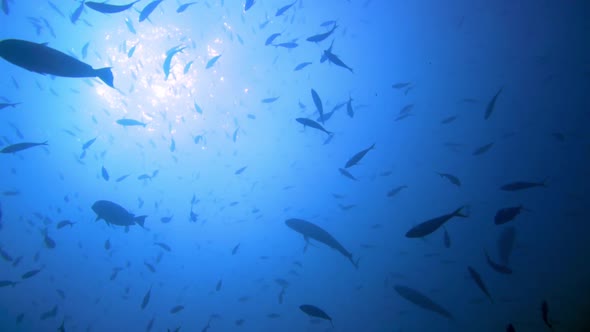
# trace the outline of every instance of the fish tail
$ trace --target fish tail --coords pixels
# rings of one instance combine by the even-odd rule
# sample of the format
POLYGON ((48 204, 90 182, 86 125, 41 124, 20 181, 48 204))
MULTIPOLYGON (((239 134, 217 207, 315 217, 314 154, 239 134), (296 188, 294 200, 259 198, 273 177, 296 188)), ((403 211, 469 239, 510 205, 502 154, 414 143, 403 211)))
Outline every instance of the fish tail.
POLYGON ((463 206, 459 208, 452 214, 457 217, 461 217, 465 218, 469 217, 469 215, 463 212, 463 209, 467 208, 465 207, 467 206, 463 206))
POLYGON ((145 216, 139 216, 134 218, 134 221, 142 227, 146 227, 144 226, 145 222, 145 219, 148 217, 144 215, 145 216))
POLYGON ((103 68, 95 70, 96 76, 98 77, 105 83, 112 88, 114 88, 114 78, 110 67, 105 67, 107 68, 103 68))
POLYGON ((41 145, 48 145, 48 141, 45 141, 40 144, 41 145))
POLYGON ((355 269, 359 270, 358 269, 359 265, 360 257, 355 260, 357 261, 353 260, 352 256, 352 254, 349 258, 353 265, 354 265, 355 269))

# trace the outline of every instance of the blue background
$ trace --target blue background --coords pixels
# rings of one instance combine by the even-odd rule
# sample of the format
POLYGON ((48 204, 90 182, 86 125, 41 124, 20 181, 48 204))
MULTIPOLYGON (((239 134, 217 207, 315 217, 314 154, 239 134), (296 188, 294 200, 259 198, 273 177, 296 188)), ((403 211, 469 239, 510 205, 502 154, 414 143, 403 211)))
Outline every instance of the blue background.
POLYGON ((0 259, 0 280, 18 281, 17 286, 0 288, 0 331, 54 331, 63 322, 67 331, 144 331, 152 317, 154 332, 183 326, 181 331, 200 331, 210 322, 209 331, 503 331, 509 322, 519 331, 543 331, 540 304, 547 300, 556 331, 587 331, 590 302, 588 224, 590 85, 588 1, 472 1, 300 0, 283 15, 275 18, 275 11, 290 1, 259 0, 246 12, 242 1, 202 1, 177 14, 178 1, 164 0, 145 22, 138 23, 139 13, 150 1, 140 1, 124 13, 104 15, 87 7, 74 25, 69 18, 80 2, 53 0, 62 15, 46 1, 6 1, 10 12, 0 14, 0 39, 17 38, 41 43, 77 57, 95 68, 113 67, 115 90, 97 80, 39 76, 0 59, 0 102, 22 102, 17 107, 0 110, 0 148, 19 142, 48 142, 48 146, 0 156, 1 250, 21 262, 0 259), (304 253, 304 238, 284 225, 288 218, 303 218, 325 228, 361 261, 358 271, 339 253, 317 242, 304 253), (108 226, 89 208, 99 199, 114 201, 137 215, 147 215, 146 228, 108 226), (449 249, 443 245, 443 228, 422 239, 407 239, 404 234, 418 223, 450 212, 467 204, 470 218, 454 218, 444 226, 452 241, 449 249), (318 118, 310 91, 313 87, 319 93, 326 111, 352 98, 353 118, 342 107, 324 124, 335 136, 325 145, 327 134, 298 124, 296 117, 318 118), (484 249, 497 261, 497 239, 506 227, 515 227, 516 240, 510 261, 513 275, 500 275, 486 264, 484 249), (400 297, 392 286, 403 285, 419 290, 454 314, 454 322, 424 310, 400 297), (522 205, 528 209, 508 225, 494 225, 494 215, 499 208, 522 205), (338 171, 352 155, 376 143, 360 164, 349 169, 358 181, 343 177, 338 171), (316 304, 332 317, 334 325, 307 317, 298 307, 302 304, 316 304), (548 186, 517 192, 500 191, 500 186, 513 181, 545 181, 548 186), (469 276, 467 266, 473 266, 481 275, 496 303, 491 304, 469 276), (333 50, 355 73, 319 59, 334 39, 333 50), (338 26, 331 37, 317 44, 304 39, 330 29, 319 24, 336 19, 338 26), (166 81, 162 67, 168 50, 179 45, 188 47, 173 57, 171 73, 166 81), (275 42, 298 41, 294 50, 264 45, 267 37, 282 32, 275 42), (124 117, 146 122, 147 127, 123 127, 115 122, 124 117), (484 121, 485 106, 502 86, 493 114, 484 121), (435 172, 452 173, 463 182, 458 188, 435 172), (395 122, 402 107, 413 104, 410 116, 395 122), (289 282, 280 305, 278 277, 289 282), (494 141, 489 152, 474 157, 473 150, 494 141), (151 286, 151 301, 143 311, 140 303, 151 286), (21 281, 22 273, 42 268, 38 275, 21 281), (386 194, 399 185, 409 186, 392 198, 386 194), (40 316, 57 305, 57 315, 41 320, 40 316), (83 159, 81 145, 96 137, 83 159), (75 221, 74 227, 56 228, 58 221, 75 221), (313 63, 298 72, 294 66, 307 60, 313 63), (47 248, 44 233, 56 242, 55 248, 47 248), (209 59, 222 55, 212 68, 205 68, 209 59), (157 172, 151 180, 138 180, 139 175, 157 172), (153 242, 167 243, 172 250, 168 253, 153 242), (111 174, 109 182, 102 178, 102 166, 111 174), (175 305, 184 305, 184 311, 169 313, 175 305), (452 123, 440 123, 448 116, 458 116, 452 123), (411 83, 403 89, 392 88, 396 83, 411 83), (199 215, 196 223, 190 220, 190 210, 199 215), (260 102, 270 97, 280 97, 273 103, 260 102), (121 268, 114 280, 110 278, 114 268, 121 268), (39 33, 31 22, 42 22, 39 33), (131 20, 135 34, 124 23, 131 20), (81 54, 88 42, 87 57, 81 54), (185 75, 184 67, 194 61, 185 75))

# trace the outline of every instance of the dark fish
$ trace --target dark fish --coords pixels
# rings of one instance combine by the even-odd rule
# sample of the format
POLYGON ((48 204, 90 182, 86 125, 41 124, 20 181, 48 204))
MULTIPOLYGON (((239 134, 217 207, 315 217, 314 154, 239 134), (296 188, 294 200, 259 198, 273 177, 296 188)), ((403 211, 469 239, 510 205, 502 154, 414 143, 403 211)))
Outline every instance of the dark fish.
POLYGON ((247 168, 247 166, 245 166, 235 171, 234 174, 237 175, 242 174, 247 168))
POLYGON ((508 324, 506 328, 506 332, 516 332, 516 331, 513 325, 512 324, 508 324))
POLYGON ((116 179, 116 182, 120 182, 127 178, 130 174, 126 174, 128 175, 124 175, 116 179))
POLYGON ((352 119, 354 116, 354 111, 352 106, 352 102, 353 100, 350 95, 347 104, 347 113, 352 119))
POLYGON ((98 77, 109 86, 114 88, 113 83, 113 75, 110 68, 93 69, 91 66, 72 57, 49 47, 45 44, 40 44, 22 40, 12 39, 0 40, 0 57, 13 64, 33 72, 63 77, 98 77))
POLYGON ((334 24, 332 28, 332 29, 327 32, 315 35, 307 38, 306 40, 310 42, 314 42, 317 43, 322 41, 328 38, 335 30, 338 26, 339 25, 334 24))
POLYGON ((14 108, 18 105, 22 103, 0 103, 0 110, 4 109, 5 108, 10 107, 14 108))
POLYGON ((172 314, 175 314, 183 310, 184 308, 184 306, 182 305, 178 305, 174 307, 170 310, 171 315, 172 314))
POLYGON ((58 308, 56 304, 52 309, 48 311, 41 314, 40 316, 40 320, 43 320, 55 317, 57 314, 57 312, 58 308))
POLYGON ((501 190, 506 191, 518 191, 536 187, 546 187, 546 180, 545 180, 541 182, 529 182, 519 181, 506 184, 500 187, 501 190))
POLYGON ((31 270, 25 273, 21 276, 21 279, 28 279, 36 275, 40 272, 41 272, 41 269, 33 269, 35 270, 31 270))
POLYGON ((110 240, 108 239, 107 239, 104 244, 104 249, 108 251, 109 249, 110 251, 111 245, 110 240))
POLYGON ((491 115, 494 109, 495 104, 498 97, 502 91, 503 89, 503 87, 501 87, 494 96, 489 102, 486 108, 485 114, 484 115, 484 119, 486 119, 487 120, 491 115))
POLYGON ((397 89, 401 89, 409 86, 410 84, 411 86, 411 82, 400 82, 398 83, 392 84, 392 88, 397 89))
POLYGON ((232 250, 231 254, 234 255, 236 254, 240 246, 240 243, 238 243, 232 250))
POLYGON ((449 235, 446 229, 444 229, 444 244, 445 248, 450 248, 451 244, 451 240, 449 235))
POLYGON ((105 2, 85 2, 86 6, 96 11, 106 14, 118 13, 126 10, 132 7, 135 3, 139 2, 139 0, 138 0, 131 3, 124 5, 112 5, 108 4, 105 2))
POLYGON ((2 9, 5 15, 9 15, 9 11, 8 2, 10 0, 2 0, 2 9))
POLYGON ((246 0, 244 6, 244 11, 248 11, 255 3, 255 0, 246 0))
POLYGON ((156 269, 155 268, 152 264, 145 262, 144 261, 144 265, 151 271, 149 272, 156 273, 156 269))
POLYGON ((374 149, 375 144, 374 142, 371 146, 357 153, 348 160, 345 165, 345 168, 349 168, 357 164, 370 150, 374 149))
POLYGON ((96 140, 97 139, 96 137, 92 139, 83 144, 82 149, 85 150, 89 148, 96 140))
POLYGON ((171 62, 173 57, 178 53, 183 51, 186 47, 177 46, 167 51, 167 56, 163 64, 163 70, 165 74, 165 80, 167 80, 169 76, 171 67, 171 62))
POLYGON ((276 47, 281 47, 289 49, 292 49, 298 47, 298 44, 296 42, 292 41, 293 42, 286 42, 272 45, 276 47))
POLYGON ((324 58, 329 61, 329 62, 341 67, 347 69, 352 73, 353 73, 353 69, 344 63, 338 56, 333 53, 332 53, 330 49, 326 50, 325 50, 323 54, 323 58, 324 58))
POLYGON ((338 168, 339 172, 344 176, 352 180, 357 181, 358 181, 349 171, 343 168, 338 168))
POLYGON ((174 139, 172 137, 171 140, 170 148, 169 148, 171 152, 174 152, 176 148, 176 144, 174 139))
POLYGON ((136 48, 139 45, 137 44, 136 44, 130 48, 127 54, 128 58, 131 58, 135 52, 136 48))
POLYGON ((406 185, 401 185, 391 190, 387 193, 387 197, 393 197, 398 194, 398 193, 404 189, 405 189, 409 187, 406 185))
POLYGON ((497 243, 498 249, 498 253, 500 261, 503 265, 509 265, 509 259, 511 254, 514 247, 516 232, 515 227, 509 226, 503 229, 498 238, 497 243))
POLYGON ((294 69, 294 71, 298 71, 301 70, 309 65, 313 64, 311 63, 313 62, 305 62, 298 64, 294 69))
POLYGON ((44 242, 45 246, 49 249, 53 249, 56 247, 56 243, 48 234, 47 230, 46 228, 43 232, 44 236, 44 242))
POLYGON ((507 223, 511 221, 517 216, 519 215, 524 208, 521 204, 520 206, 510 207, 499 209, 496 213, 495 217, 494 218, 494 224, 499 225, 507 223))
POLYGON ((411 238, 416 238, 423 237, 432 233, 453 217, 461 217, 465 218, 469 216, 463 214, 462 209, 463 211, 464 207, 460 207, 451 213, 443 215, 426 221, 419 224, 413 227, 406 233, 406 237, 411 238))
POLYGON ((222 281, 221 279, 217 282, 216 287, 216 291, 220 291, 220 290, 222 286, 222 281))
POLYGON ((553 331, 553 325, 550 321, 548 314, 549 310, 547 301, 543 301, 542 304, 541 309, 542 317, 543 321, 548 328, 552 331, 553 331))
POLYGON ((58 327, 57 332, 65 332, 65 320, 62 320, 62 322, 60 326, 58 327))
POLYGON ((221 56, 221 54, 220 54, 216 56, 215 56, 208 61, 206 65, 206 69, 208 69, 212 67, 218 61, 221 56))
POLYGON ((20 313, 17 317, 16 320, 16 324, 20 324, 23 321, 25 313, 24 315, 24 313, 20 313))
POLYGON ((136 31, 131 20, 129 18, 125 18, 125 23, 128 29, 131 33, 136 34, 136 31))
POLYGON ((186 74, 189 72, 190 68, 192 65, 194 61, 191 61, 187 63, 184 68, 183 73, 186 74))
POLYGON ((436 172, 437 174, 443 178, 446 178, 453 184, 460 187, 461 185, 459 178, 453 175, 448 173, 444 173, 436 172))
POLYGON ((394 288, 399 295, 408 301, 422 308, 439 314, 451 320, 454 319, 450 312, 449 312, 444 308, 430 299, 430 298, 416 290, 408 287, 399 285, 395 285, 394 288))
POLYGON ((0 255, 5 261, 10 262, 14 261, 14 258, 9 254, 1 248, 0 249, 0 255))
POLYGON ((77 22, 84 9, 84 1, 82 1, 75 11, 74 11, 70 17, 71 22, 74 24, 77 22))
POLYGON ((512 274, 512 270, 507 266, 499 264, 493 261, 492 260, 488 254, 487 251, 484 250, 484 254, 485 254, 488 265, 494 270, 499 273, 504 274, 512 274))
POLYGON ((163 223, 167 223, 171 222, 171 221, 173 217, 174 216, 169 216, 171 217, 163 217, 159 220, 163 223))
POLYGON ((160 247, 165 250, 165 251, 170 252, 171 250, 170 246, 164 243, 160 242, 154 242, 154 245, 156 245, 160 247))
POLYGON ((11 286, 13 287, 17 285, 18 282, 11 281, 7 280, 4 280, 0 281, 0 288, 4 287, 11 286))
POLYGON ((140 12, 139 21, 140 22, 142 22, 148 18, 149 16, 163 0, 155 0, 150 3, 140 12))
POLYGON ((198 2, 190 2, 179 6, 176 11, 177 13, 181 13, 185 11, 187 9, 192 5, 196 4, 198 2))
POLYGON ((304 127, 307 127, 308 126, 322 131, 329 135, 333 135, 333 133, 329 131, 326 130, 323 126, 316 122, 308 118, 296 118, 296 121, 304 125, 304 127))
POLYGON ((267 38, 265 42, 265 46, 267 46, 271 44, 275 39, 281 35, 281 33, 276 33, 272 34, 267 38))
POLYGON ((142 311, 147 306, 150 300, 151 292, 151 286, 150 288, 146 293, 143 298, 141 306, 142 311))
POLYGON ((130 213, 125 209, 117 204, 109 201, 104 200, 100 200, 95 202, 92 206, 93 211, 97 214, 96 221, 103 219, 109 225, 129 226, 137 224, 144 227, 145 220, 147 216, 136 216, 130 213))
POLYGON ((322 310, 314 305, 305 304, 299 306, 300 310, 302 311, 309 316, 327 320, 329 320, 333 328, 333 325, 334 327, 332 320, 333 319, 322 310))
POLYGON ((0 150, 0 153, 14 153, 38 146, 44 146, 48 145, 46 140, 45 142, 39 143, 33 143, 29 142, 19 143, 7 146, 0 150))
POLYGON ((266 98, 261 100, 262 103, 272 103, 278 100, 281 97, 269 97, 271 98, 266 98))
POLYGON ((278 9, 276 13, 275 12, 275 16, 280 16, 286 12, 288 10, 294 5, 295 5, 298 0, 295 0, 293 3, 286 5, 278 9))
POLYGON ((490 150, 491 148, 494 144, 494 142, 492 142, 475 149, 472 154, 473 155, 475 156, 483 154, 490 150))
POLYGON ((477 285, 482 291, 489 299, 493 304, 494 302, 481 277, 478 272, 474 270, 475 269, 470 266, 468 266, 468 270, 470 274, 471 277, 477 285))
POLYGON ((291 218, 285 221, 286 225, 290 228, 299 233, 303 235, 306 242, 306 248, 309 243, 309 239, 313 239, 326 245, 338 251, 344 256, 350 260, 354 267, 358 269, 358 265, 359 259, 353 261, 353 255, 349 252, 329 233, 320 227, 310 222, 300 219, 291 218))
POLYGON ((105 181, 109 181, 110 178, 108 172, 104 166, 102 166, 101 172, 102 176, 105 181))
POLYGON ((457 119, 457 116, 450 116, 446 118, 445 117, 442 121, 441 119, 441 124, 448 124, 452 122, 457 119))
POLYGON ((129 126, 139 126, 146 127, 146 124, 136 120, 132 119, 120 119, 115 122, 118 124, 126 127, 129 126))

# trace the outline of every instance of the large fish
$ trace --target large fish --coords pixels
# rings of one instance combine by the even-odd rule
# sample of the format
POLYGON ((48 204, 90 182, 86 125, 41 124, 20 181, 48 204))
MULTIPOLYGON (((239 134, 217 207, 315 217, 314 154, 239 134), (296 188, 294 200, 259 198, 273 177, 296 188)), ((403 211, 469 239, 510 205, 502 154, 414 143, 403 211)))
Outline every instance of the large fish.
POLYGON ((138 0, 131 3, 124 5, 114 5, 108 4, 105 2, 85 2, 86 6, 96 11, 106 14, 118 13, 126 10, 132 7, 135 3, 139 2, 139 0, 138 0))
POLYGON ((311 89, 312 98, 315 105, 320 115, 320 118, 323 125, 324 123, 324 115, 322 102, 317 92, 313 89, 311 89))
POLYGON ((39 146, 48 145, 46 140, 45 142, 39 143, 31 143, 29 142, 19 143, 7 146, 0 150, 0 153, 14 153, 31 148, 37 146, 39 146))
POLYGON ((353 261, 353 255, 344 248, 333 236, 323 229, 316 225, 310 222, 300 219, 291 218, 285 221, 286 225, 290 228, 299 233, 303 235, 306 242, 306 248, 310 238, 313 239, 326 245, 336 250, 349 259, 352 264, 358 269, 358 265, 359 259, 353 261))
POLYGON ((371 146, 357 153, 348 160, 345 166, 345 168, 349 168, 357 164, 370 150, 374 149, 375 144, 374 142, 371 146))
POLYGON ((525 209, 521 204, 520 206, 516 206, 499 209, 496 213, 495 217, 494 218, 494 224, 499 225, 507 223, 515 219, 521 212, 521 211, 525 209))
POLYGON ((322 131, 329 135, 333 135, 333 133, 325 129, 323 126, 316 122, 308 118, 296 118, 296 121, 300 123, 306 127, 308 126, 322 131))
POLYGON ((465 214, 461 211, 465 208, 461 207, 451 213, 447 214, 428 220, 417 225, 413 227, 406 233, 406 237, 411 238, 416 238, 423 237, 432 233, 442 226, 445 223, 449 220, 454 217, 461 217, 465 218, 469 216, 465 214))
POLYGON ((425 295, 414 289, 404 286, 399 285, 395 285, 394 288, 399 295, 408 301, 422 308, 439 314, 449 319, 453 320, 453 315, 441 306, 433 301, 425 295))
POLYGON ((314 317, 322 319, 329 320, 333 328, 333 325, 332 318, 319 308, 313 305, 305 304, 306 305, 302 305, 299 307, 301 311, 312 317, 314 317))
POLYGON ((104 200, 100 200, 95 202, 92 206, 93 211, 97 214, 96 221, 103 219, 107 224, 111 224, 121 226, 129 226, 137 224, 144 227, 145 220, 147 216, 136 216, 117 204, 109 201, 104 200))
POLYGON ((98 77, 109 86, 114 88, 113 82, 114 78, 110 68, 93 69, 91 66, 72 57, 66 54, 51 48, 46 45, 17 39, 7 39, 0 41, 0 57, 13 64, 33 72, 63 77, 98 77))
POLYGON ((325 33, 318 34, 307 38, 306 40, 308 41, 317 43, 324 40, 330 36, 335 30, 338 26, 339 25, 334 24, 331 30, 325 33))

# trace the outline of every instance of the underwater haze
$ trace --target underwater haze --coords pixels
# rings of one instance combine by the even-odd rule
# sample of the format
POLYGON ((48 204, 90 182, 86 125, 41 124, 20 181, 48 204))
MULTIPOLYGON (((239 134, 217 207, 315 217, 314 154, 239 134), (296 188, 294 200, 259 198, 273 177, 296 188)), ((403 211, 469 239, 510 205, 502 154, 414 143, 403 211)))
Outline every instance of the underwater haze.
POLYGON ((468 1, 318 0, 111 0, 106 3, 74 0, 0 1, 0 289, 0 331, 376 331, 532 331, 590 331, 589 195, 590 181, 590 1, 468 1))

